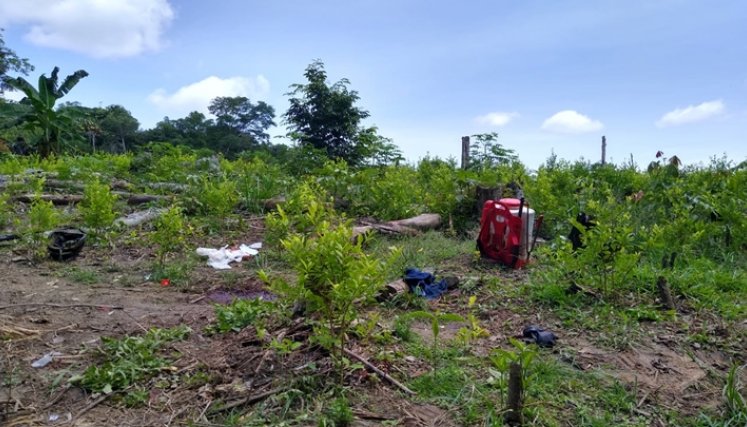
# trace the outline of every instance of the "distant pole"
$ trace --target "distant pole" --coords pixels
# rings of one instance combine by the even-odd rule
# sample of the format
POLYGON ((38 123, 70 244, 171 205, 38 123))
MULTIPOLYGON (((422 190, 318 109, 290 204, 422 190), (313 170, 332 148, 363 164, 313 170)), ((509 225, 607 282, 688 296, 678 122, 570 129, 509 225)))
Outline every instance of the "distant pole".
POLYGON ((601 164, 604 165, 606 164, 606 137, 604 136, 602 136, 602 147, 601 164))
POLYGON ((461 169, 467 169, 469 165, 470 140, 470 136, 463 136, 461 139, 462 146, 461 169))

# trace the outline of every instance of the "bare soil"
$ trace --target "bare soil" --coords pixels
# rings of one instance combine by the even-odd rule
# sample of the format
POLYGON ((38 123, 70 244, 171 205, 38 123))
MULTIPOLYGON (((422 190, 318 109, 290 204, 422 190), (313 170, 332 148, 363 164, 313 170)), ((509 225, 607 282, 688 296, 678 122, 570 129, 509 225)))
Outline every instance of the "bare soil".
MULTIPOLYGON (((0 425, 11 426, 70 425, 79 426, 150 426, 207 425, 205 414, 216 409, 213 404, 247 406, 258 396, 271 400, 273 391, 282 392, 287 377, 312 369, 321 372, 333 370, 327 355, 306 342, 308 331, 301 321, 272 334, 305 343, 301 350, 283 357, 268 351, 252 326, 236 334, 209 335, 202 332, 214 318, 212 302, 224 302, 226 296, 268 294, 248 268, 234 268, 229 286, 221 273, 201 264, 186 287, 165 286, 145 280, 152 258, 147 248, 120 247, 115 252, 86 249, 80 257, 67 263, 44 261, 34 264, 13 261, 18 257, 7 250, 1 251, 0 322, 2 353, 0 360, 0 425), (159 381, 152 382, 146 406, 128 409, 114 396, 91 396, 76 386, 67 386, 67 379, 101 360, 96 351, 102 338, 139 334, 152 327, 171 327, 184 324, 194 331, 188 340, 170 345, 176 360, 159 381), (69 273, 71 267, 97 271, 97 284, 76 283, 69 273), (32 368, 31 363, 53 350, 61 354, 44 368, 32 368), (193 383, 177 380, 197 372, 206 380, 193 383)), ((650 402, 690 414, 719 404, 720 388, 709 372, 723 374, 728 367, 727 356, 716 351, 685 352, 680 339, 668 340, 662 334, 652 333, 631 349, 616 351, 595 346, 593 337, 572 329, 565 330, 550 313, 525 310, 521 301, 507 301, 497 310, 481 315, 480 321, 490 336, 473 343, 473 353, 486 356, 495 347, 506 346, 506 337, 517 335, 526 324, 541 323, 560 336, 556 353, 580 370, 597 370, 620 380, 639 396, 641 409, 650 402)), ((448 426, 457 425, 448 410, 407 398, 371 374, 362 371, 348 381, 358 398, 354 399, 355 426, 371 426, 386 423, 408 426, 448 426)), ((415 378, 429 369, 422 361, 415 360, 394 366, 387 362, 377 362, 380 368, 399 378, 415 378)), ((457 291, 433 303, 438 310, 464 314, 464 305, 457 291)), ((350 348, 372 361, 376 353, 375 344, 352 343, 350 348)), ((453 340, 461 323, 445 323, 439 339, 453 340)), ((427 341, 432 340, 430 325, 417 323, 413 329, 427 341)), ((523 273, 504 273, 506 283, 524 280, 523 273)), ((249 243, 259 240, 259 234, 237 236, 237 240, 249 243)), ((452 273, 456 273, 463 260, 455 260, 452 273)), ((205 246, 220 246, 218 239, 205 246)))

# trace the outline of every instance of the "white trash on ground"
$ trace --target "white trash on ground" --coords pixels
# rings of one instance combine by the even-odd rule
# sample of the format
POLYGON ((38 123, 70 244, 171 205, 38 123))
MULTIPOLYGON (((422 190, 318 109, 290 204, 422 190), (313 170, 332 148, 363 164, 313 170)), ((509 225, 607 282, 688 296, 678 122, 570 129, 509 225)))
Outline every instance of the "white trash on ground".
POLYGON ((59 352, 53 351, 45 354, 40 358, 32 362, 31 366, 34 368, 42 368, 46 366, 53 361, 54 357, 63 355, 59 352))
POLYGON ((219 249, 207 248, 197 248, 195 252, 199 255, 208 257, 208 264, 215 269, 223 270, 232 268, 228 265, 233 262, 240 262, 247 257, 256 256, 259 252, 258 250, 262 248, 262 242, 258 242, 249 245, 241 244, 238 249, 232 249, 227 246, 225 246, 219 249))

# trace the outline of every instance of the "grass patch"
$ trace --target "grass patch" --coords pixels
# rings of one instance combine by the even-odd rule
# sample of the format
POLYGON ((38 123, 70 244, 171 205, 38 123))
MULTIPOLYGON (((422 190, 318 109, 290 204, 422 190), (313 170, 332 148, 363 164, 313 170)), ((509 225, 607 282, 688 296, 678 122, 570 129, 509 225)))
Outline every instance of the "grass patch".
POLYGON ((102 281, 101 277, 98 272, 92 269, 87 269, 76 267, 72 267, 65 269, 62 273, 63 277, 67 278, 69 280, 74 283, 79 283, 87 285, 91 285, 99 283, 102 281))

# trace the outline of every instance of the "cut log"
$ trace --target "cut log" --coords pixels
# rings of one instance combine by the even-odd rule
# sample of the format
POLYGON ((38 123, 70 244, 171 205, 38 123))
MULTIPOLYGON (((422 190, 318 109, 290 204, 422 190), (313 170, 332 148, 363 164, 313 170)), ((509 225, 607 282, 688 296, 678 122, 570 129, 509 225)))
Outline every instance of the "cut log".
POLYGON ((353 241, 359 236, 375 231, 386 234, 417 235, 424 230, 435 229, 441 225, 441 216, 437 214, 431 214, 427 213, 410 218, 382 223, 378 223, 367 221, 363 221, 361 225, 353 227, 353 241))
POLYGON ((166 182, 155 182, 146 184, 148 188, 155 189, 162 189, 170 191, 176 193, 180 193, 185 191, 190 187, 185 184, 166 182))
POLYGON ((131 194, 127 193, 122 195, 127 197, 127 205, 135 205, 159 201, 168 199, 167 196, 154 195, 144 194, 131 194))
POLYGON ((407 293, 409 289, 407 285, 403 279, 399 279, 386 285, 379 294, 376 299, 381 302, 382 301, 390 300, 391 299, 398 295, 407 293))
POLYGON ((386 222, 385 225, 392 227, 401 227, 420 230, 426 230, 435 229, 441 226, 442 220, 440 214, 425 213, 415 217, 399 220, 386 222))
POLYGON ((285 203, 286 199, 284 196, 279 196, 264 200, 262 203, 264 207, 265 211, 272 211, 276 210, 278 206, 284 203, 285 203))
MULTIPOLYGON (((12 197, 14 200, 25 203, 31 203, 38 198, 45 201, 50 201, 55 205, 69 205, 79 203, 84 199, 84 195, 66 194, 43 194, 39 195, 31 194, 23 194, 12 197)), ((165 196, 142 194, 133 194, 126 192, 115 191, 111 193, 123 199, 126 199, 129 205, 134 205, 164 200, 168 198, 165 196)))
POLYGON ((148 210, 134 212, 128 215, 118 218, 114 221, 115 225, 121 225, 127 227, 134 227, 150 221, 160 216, 166 209, 146 209, 148 210))
POLYGON ((83 200, 83 195, 67 195, 45 194, 38 195, 32 194, 22 194, 22 195, 13 196, 13 200, 25 203, 31 203, 35 200, 39 199, 45 201, 49 201, 56 205, 68 205, 78 203, 83 200))

